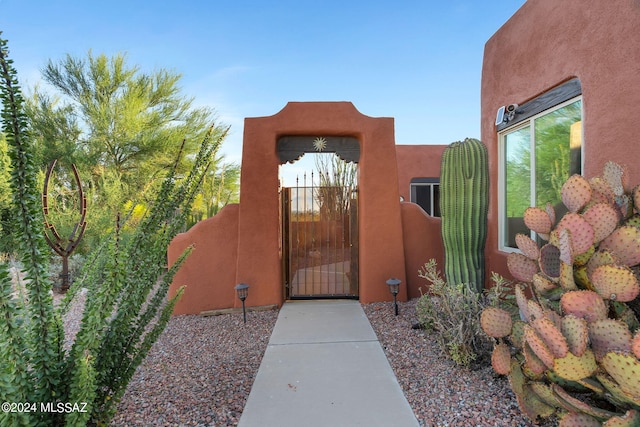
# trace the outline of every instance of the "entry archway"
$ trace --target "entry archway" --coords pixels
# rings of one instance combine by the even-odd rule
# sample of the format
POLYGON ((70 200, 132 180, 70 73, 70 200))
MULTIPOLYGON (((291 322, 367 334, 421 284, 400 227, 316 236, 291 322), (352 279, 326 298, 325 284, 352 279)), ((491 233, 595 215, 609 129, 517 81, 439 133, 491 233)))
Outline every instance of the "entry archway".
MULTIPOLYGON (((278 169, 281 161, 278 141, 286 140, 292 153, 304 153, 305 136, 324 137, 328 142, 351 138, 359 142, 359 221, 358 230, 359 252, 359 298, 364 303, 389 299, 386 280, 395 276, 406 284, 402 227, 397 178, 397 170, 393 118, 374 118, 363 115, 349 102, 293 102, 287 104, 280 112, 272 116, 245 119, 238 232, 236 283, 250 283, 254 304, 281 304, 285 298, 281 286, 283 275, 280 230, 278 169)), ((406 288, 402 287, 399 297, 406 298, 406 288)))

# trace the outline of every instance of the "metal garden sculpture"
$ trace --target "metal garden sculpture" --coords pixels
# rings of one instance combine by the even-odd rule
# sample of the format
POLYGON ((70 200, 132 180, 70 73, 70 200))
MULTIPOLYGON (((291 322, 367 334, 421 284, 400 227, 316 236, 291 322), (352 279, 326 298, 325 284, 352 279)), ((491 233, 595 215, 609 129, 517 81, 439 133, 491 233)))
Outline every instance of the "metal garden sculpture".
POLYGON ((75 163, 71 165, 75 182, 77 187, 79 203, 77 205, 80 218, 75 224, 69 236, 64 238, 60 235, 53 224, 49 219, 49 186, 52 174, 57 161, 53 160, 48 167, 45 178, 42 196, 42 201, 44 214, 45 238, 48 243, 55 252, 62 257, 62 266, 60 290, 65 291, 69 288, 70 284, 69 273, 69 257, 77 247, 83 237, 86 226, 86 197, 83 192, 82 185, 75 163))

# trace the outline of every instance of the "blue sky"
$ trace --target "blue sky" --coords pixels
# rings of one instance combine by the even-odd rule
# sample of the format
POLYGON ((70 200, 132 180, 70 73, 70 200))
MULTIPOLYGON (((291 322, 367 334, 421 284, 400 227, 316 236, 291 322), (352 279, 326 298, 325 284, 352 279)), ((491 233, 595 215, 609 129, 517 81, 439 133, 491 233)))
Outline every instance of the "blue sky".
POLYGON ((480 138, 480 81, 484 43, 524 4, 526 0, 452 0, 338 1, 334 0, 260 1, 237 0, 217 1, 145 1, 139 0, 100 2, 84 0, 0 0, 0 29, 7 40, 21 84, 28 88, 38 82, 40 71, 49 59, 58 60, 68 54, 84 58, 90 48, 96 54, 126 52, 129 63, 149 72, 163 67, 183 74, 181 85, 184 95, 195 97, 197 105, 213 107, 220 121, 232 126, 223 150, 228 160, 240 162, 244 118, 274 115, 290 101, 351 101, 364 115, 395 117, 396 144, 446 144, 469 137, 480 138))

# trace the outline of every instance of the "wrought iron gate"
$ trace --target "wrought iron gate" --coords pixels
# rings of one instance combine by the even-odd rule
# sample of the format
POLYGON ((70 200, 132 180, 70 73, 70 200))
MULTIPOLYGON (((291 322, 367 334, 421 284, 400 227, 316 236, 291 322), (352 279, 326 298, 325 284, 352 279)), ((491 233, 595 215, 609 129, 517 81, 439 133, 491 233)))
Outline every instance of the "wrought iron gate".
POLYGON ((357 189, 346 187, 313 186, 313 177, 310 186, 306 186, 306 174, 301 187, 297 178, 295 187, 283 188, 281 193, 282 209, 282 224, 283 272, 286 297, 292 299, 321 298, 358 298, 358 216, 357 189))

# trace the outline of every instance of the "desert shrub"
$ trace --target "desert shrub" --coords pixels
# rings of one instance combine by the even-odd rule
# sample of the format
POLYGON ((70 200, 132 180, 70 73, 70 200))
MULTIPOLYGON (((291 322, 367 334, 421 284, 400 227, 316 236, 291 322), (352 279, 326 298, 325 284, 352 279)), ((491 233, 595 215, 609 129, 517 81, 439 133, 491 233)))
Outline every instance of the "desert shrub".
POLYGON ((436 261, 432 259, 419 270, 419 276, 431 283, 429 293, 423 294, 418 301, 416 305, 418 320, 425 329, 436 341, 443 354, 452 359, 456 364, 469 367, 472 363, 481 364, 485 363, 492 350, 492 341, 482 332, 479 319, 481 311, 496 297, 476 292, 475 287, 465 284, 450 285, 444 280, 438 270, 436 261))

